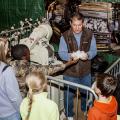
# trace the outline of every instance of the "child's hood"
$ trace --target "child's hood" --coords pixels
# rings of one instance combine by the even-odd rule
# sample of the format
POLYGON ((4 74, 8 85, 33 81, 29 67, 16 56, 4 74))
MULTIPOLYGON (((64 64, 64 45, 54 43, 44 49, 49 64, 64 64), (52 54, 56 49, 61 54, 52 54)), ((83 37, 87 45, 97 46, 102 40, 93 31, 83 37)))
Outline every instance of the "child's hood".
POLYGON ((101 111, 102 112, 106 114, 110 114, 111 115, 117 112, 117 102, 115 98, 115 97, 112 96, 112 98, 110 102, 108 103, 104 103, 96 101, 94 103, 94 107, 95 107, 101 111))

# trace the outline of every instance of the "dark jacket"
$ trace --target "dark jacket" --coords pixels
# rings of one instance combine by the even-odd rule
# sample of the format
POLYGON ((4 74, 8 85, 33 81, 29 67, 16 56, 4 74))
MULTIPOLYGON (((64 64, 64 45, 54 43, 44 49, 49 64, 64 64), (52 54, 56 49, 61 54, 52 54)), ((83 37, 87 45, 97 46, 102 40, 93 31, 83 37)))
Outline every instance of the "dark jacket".
MULTIPOLYGON (((92 31, 89 30, 85 28, 83 28, 82 34, 80 40, 81 38, 80 42, 80 46, 79 49, 73 33, 71 30, 71 29, 67 31, 64 34, 63 32, 63 36, 66 42, 68 50, 69 53, 76 52, 78 50, 88 52, 90 48, 92 37, 92 31)), ((80 60, 79 59, 78 63, 69 67, 65 70, 64 75, 66 75, 74 77, 80 77, 85 75, 86 74, 90 73, 91 69, 91 61, 89 60, 84 60, 86 61, 80 60)))

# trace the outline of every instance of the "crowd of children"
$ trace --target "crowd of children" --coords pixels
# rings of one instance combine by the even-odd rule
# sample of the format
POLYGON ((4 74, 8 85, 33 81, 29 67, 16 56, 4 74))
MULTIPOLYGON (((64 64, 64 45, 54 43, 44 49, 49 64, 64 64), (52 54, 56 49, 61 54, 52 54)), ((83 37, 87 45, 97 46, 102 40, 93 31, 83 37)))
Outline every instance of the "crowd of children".
POLYGON ((21 118, 22 116, 22 120, 59 120, 59 113, 57 104, 51 100, 50 101, 47 97, 47 80, 45 77, 44 73, 43 73, 36 69, 31 72, 26 78, 25 82, 28 87, 29 90, 28 91, 27 97, 22 101, 22 97, 20 93, 18 82, 13 69, 9 64, 8 66, 7 62, 6 57, 8 49, 8 41, 7 41, 4 39, 0 39, 0 81, 0 120, 21 120, 21 118), (20 116, 21 113, 21 117, 20 116))
MULTIPOLYGON (((44 71, 38 69, 34 69, 30 71, 27 68, 26 72, 24 72, 20 68, 16 70, 16 74, 14 71, 15 67, 13 67, 10 61, 11 66, 7 63, 6 54, 7 56, 8 46, 8 42, 4 39, 1 38, 0 41, 0 93, 0 120, 20 120, 22 116, 22 120, 59 120, 59 112, 57 104, 53 101, 47 98, 47 79, 46 79, 44 71), (22 97, 20 93, 19 86, 20 88, 20 82, 18 85, 18 81, 16 77, 21 77, 19 76, 25 73, 26 75, 22 78, 24 79, 24 83, 26 84, 28 88, 28 92, 25 93, 28 94, 23 96, 24 99, 22 101, 22 97)), ((120 109, 120 104, 118 101, 120 100, 119 93, 120 87, 119 80, 108 74, 103 73, 97 75, 95 81, 94 86, 94 90, 95 92, 98 96, 98 100, 95 100, 94 103, 93 107, 89 109, 88 114, 88 120, 117 120, 117 113, 118 115, 118 120, 120 119, 119 116, 120 112, 119 107, 120 109)), ((27 62, 30 60, 29 55, 29 49, 23 45, 20 45, 24 48, 26 48, 23 55, 21 56, 24 61, 25 59, 25 65, 30 65, 31 64, 27 62), (25 56, 25 52, 28 56, 26 59, 25 56)), ((50 68, 48 69, 52 69, 56 72, 59 71, 56 65, 56 69, 50 68)), ((21 58, 15 58, 16 54, 13 54, 14 59, 21 60, 21 58)), ((65 68, 64 64, 63 66, 58 66, 64 69, 65 68)), ((21 67, 25 70, 25 66, 21 67)), ((50 70, 52 74, 54 72, 50 70)), ((19 48, 19 45, 18 46, 15 48, 19 48)), ((38 64, 39 67, 36 68, 42 67, 39 65, 38 64)), ((119 74, 118 77, 119 79, 119 74)))

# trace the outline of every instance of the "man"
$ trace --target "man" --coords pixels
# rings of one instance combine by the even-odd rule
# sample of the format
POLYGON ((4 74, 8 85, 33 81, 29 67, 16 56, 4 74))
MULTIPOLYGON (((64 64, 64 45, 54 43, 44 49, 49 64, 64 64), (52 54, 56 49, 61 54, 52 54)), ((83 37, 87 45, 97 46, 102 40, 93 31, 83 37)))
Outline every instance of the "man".
MULTIPOLYGON (((81 84, 88 86, 91 86, 91 59, 95 56, 96 56, 97 51, 96 48, 96 41, 91 31, 83 27, 84 20, 84 16, 81 13, 77 12, 78 13, 73 13, 73 15, 71 17, 70 22, 71 28, 63 34, 63 35, 60 40, 59 51, 59 55, 62 60, 67 61, 72 60, 70 59, 75 59, 79 58, 79 59, 78 63, 71 66, 67 68, 66 69, 64 73, 63 79, 68 81, 76 83, 81 84)), ((74 116, 73 107, 73 102, 74 94, 73 90, 70 90, 69 92, 69 96, 67 96, 67 91, 65 91, 65 107, 66 115, 68 118, 68 120, 73 120, 73 114, 74 116), (67 100, 69 100, 68 106, 67 108, 67 100), (68 111, 67 109, 68 108, 68 111)), ((81 108, 84 113, 86 110, 86 92, 81 90, 81 108)))
POLYGON ((20 91, 21 91, 23 97, 27 96, 26 95, 27 90, 26 92, 26 90, 24 78, 26 75, 27 74, 30 72, 35 71, 40 71, 44 72, 45 75, 51 75, 59 71, 62 71, 63 70, 68 66, 77 62, 79 60, 70 61, 64 64, 52 65, 42 65, 32 61, 30 61, 30 53, 29 49, 26 45, 22 44, 17 44, 19 45, 15 45, 12 49, 11 51, 11 55, 13 59, 14 60, 9 60, 8 62, 14 69, 16 73, 16 77, 18 78, 18 82, 20 87, 20 91))

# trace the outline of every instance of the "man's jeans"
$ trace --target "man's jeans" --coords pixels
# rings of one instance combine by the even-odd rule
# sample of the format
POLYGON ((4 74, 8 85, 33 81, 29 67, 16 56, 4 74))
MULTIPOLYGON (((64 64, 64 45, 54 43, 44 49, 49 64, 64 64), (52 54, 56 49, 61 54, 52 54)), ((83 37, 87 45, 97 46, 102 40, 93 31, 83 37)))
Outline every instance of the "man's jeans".
MULTIPOLYGON (((67 92, 67 88, 68 89, 65 85, 64 98, 64 102, 65 112, 67 117, 73 117, 74 114, 73 109, 73 102, 75 94, 76 89, 75 88, 75 87, 70 86, 69 88, 69 92, 67 92)), ((91 87, 91 74, 88 74, 82 77, 77 77, 63 76, 63 79, 67 81, 70 81, 71 82, 80 84, 85 85, 91 87)), ((80 90, 81 98, 81 109, 84 113, 86 110, 86 91, 82 89, 80 90)))
POLYGON ((19 113, 15 113, 11 115, 3 118, 0 118, 0 120, 21 120, 21 118, 19 113))

